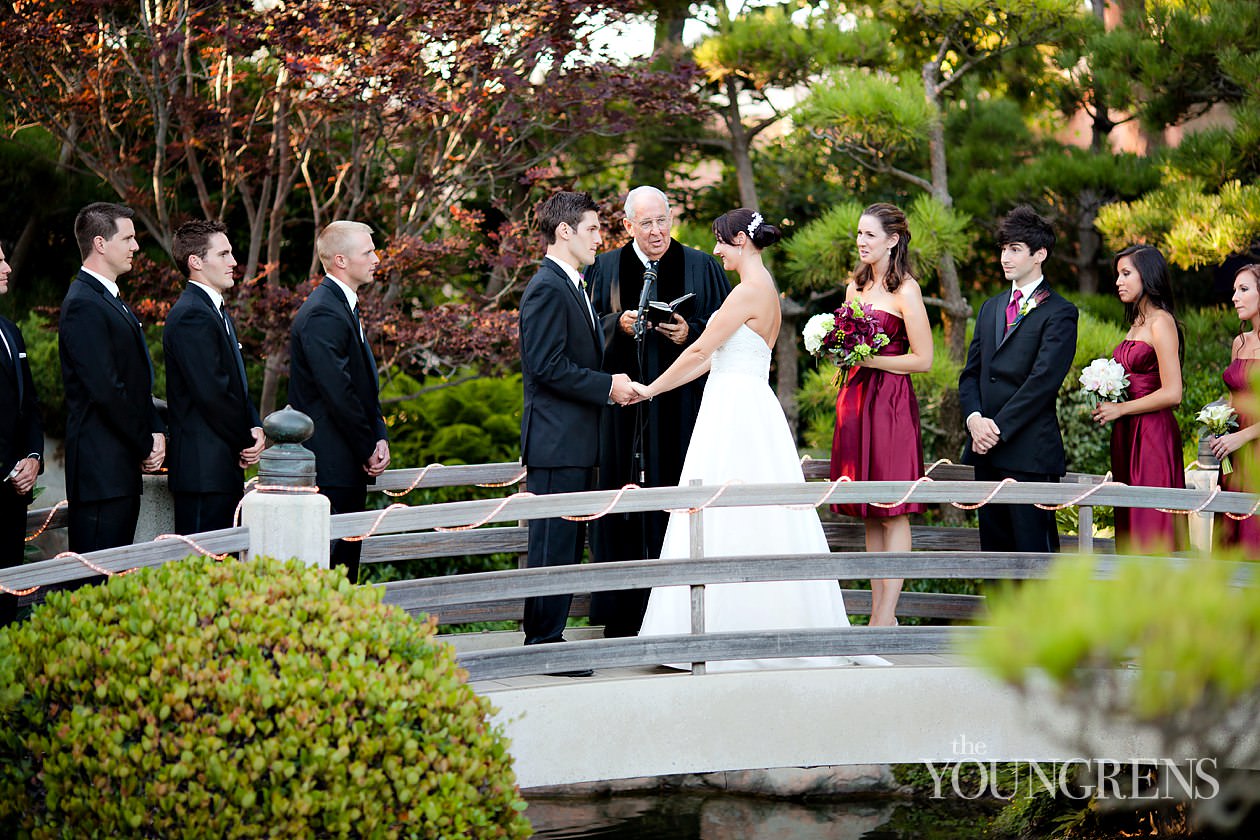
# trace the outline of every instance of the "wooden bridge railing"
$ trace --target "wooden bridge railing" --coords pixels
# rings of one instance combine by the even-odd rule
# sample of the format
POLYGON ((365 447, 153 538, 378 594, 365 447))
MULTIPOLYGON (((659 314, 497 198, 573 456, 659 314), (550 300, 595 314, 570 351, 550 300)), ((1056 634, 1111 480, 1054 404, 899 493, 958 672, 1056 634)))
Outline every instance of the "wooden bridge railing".
MULTIPOLYGON (((561 515, 774 504, 813 505, 862 501, 896 502, 913 488, 915 500, 930 503, 1015 503, 1120 505, 1241 514, 1252 512, 1257 498, 1248 494, 1101 485, 1099 477, 1081 476, 1071 483, 1007 485, 970 481, 970 469, 948 465, 929 482, 820 483, 712 487, 656 488, 533 497, 525 494, 332 517, 332 537, 365 535, 364 562, 383 562, 418 557, 524 551, 525 533, 521 520, 561 515)), ((812 557, 640 561, 450 577, 385 584, 387 600, 413 612, 434 612, 444 624, 519 617, 522 599, 532 595, 763 579, 968 578, 1036 577, 1054 555, 979 555, 976 533, 969 529, 915 528, 916 547, 951 549, 900 554, 837 554, 812 557)), ((0 583, 11 589, 43 586, 180 559, 193 551, 190 543, 178 538, 92 553, 87 562, 65 557, 0 571, 0 583)), ((776 648, 776 655, 804 655, 824 638, 832 654, 863 646, 865 653, 942 649, 938 628, 900 628, 922 641, 885 647, 873 628, 770 635, 795 652, 776 648)), ((414 488, 478 485, 508 486, 522 474, 518 463, 390 471, 378 487, 397 492, 414 488)), ((696 638, 603 641, 589 651, 593 657, 607 653, 619 661, 691 661, 669 645, 697 644, 696 638)), ((976 596, 908 592, 903 595, 900 614, 949 619, 972 616, 983 601, 976 596)), ((588 655, 533 648, 535 659, 518 663, 510 652, 489 653, 474 674, 505 674, 571 669, 554 663, 588 655)), ((757 657, 763 634, 729 634, 730 649, 704 640, 705 659, 757 657)), ((248 529, 234 528, 193 537, 199 550, 225 553, 247 548, 248 529)), ((834 547, 856 543, 861 527, 829 522, 826 529, 834 547)), ((869 611, 869 592, 849 589, 844 595, 850 612, 869 611)), ((826 462, 805 462, 806 474, 825 474, 826 462)), ((1085 551, 1111 547, 1087 536, 1079 547, 1085 551)))
MULTIPOLYGON (((778 557, 707 557, 700 559, 633 561, 473 574, 385 584, 386 600, 411 612, 436 614, 441 622, 448 609, 462 609, 466 603, 505 596, 532 597, 574 592, 677 585, 700 587, 715 584, 774 580, 863 579, 882 577, 953 579, 1023 580, 1044 577, 1058 555, 1049 553, 997 555, 950 552, 848 553, 778 557)), ((980 632, 982 628, 908 627, 893 628, 864 627, 766 632, 720 633, 581 641, 564 644, 465 652, 459 658, 472 679, 500 679, 524 674, 671 663, 757 658, 950 652, 960 636, 980 632)), ((1240 586, 1255 585, 1260 571, 1251 563, 1232 563, 1234 582, 1240 586)), ((1107 557, 1099 560, 1098 575, 1108 577, 1123 557, 1107 557)), ((1207 562, 1199 559, 1180 559, 1175 562, 1190 564, 1207 562)))

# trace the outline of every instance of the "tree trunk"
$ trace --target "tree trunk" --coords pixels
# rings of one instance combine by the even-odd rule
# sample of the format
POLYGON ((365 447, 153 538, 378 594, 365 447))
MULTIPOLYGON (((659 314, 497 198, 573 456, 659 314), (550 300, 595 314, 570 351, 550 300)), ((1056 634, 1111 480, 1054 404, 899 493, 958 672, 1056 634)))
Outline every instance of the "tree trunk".
MULTIPOLYGON (((966 361, 966 326, 972 310, 962 294, 956 263, 952 254, 944 252, 938 266, 940 296, 944 302, 942 317, 945 342, 951 360, 960 366, 966 361)), ((946 207, 952 207, 953 203, 949 188, 946 146, 942 105, 938 85, 940 67, 930 61, 923 67, 923 78, 926 94, 933 116, 929 131, 929 144, 931 179, 933 196, 946 207)), ((943 444, 950 460, 957 458, 967 438, 956 386, 945 390, 940 409, 940 422, 944 437, 943 444)), ((945 508, 948 522, 948 512, 954 510, 953 506, 945 508)))
POLYGON ((781 297, 781 324, 774 348, 774 355, 776 366, 776 394, 782 407, 794 440, 798 437, 799 411, 796 398, 799 382, 799 365, 798 324, 805 310, 798 302, 786 297, 781 297))
POLYGON ((1078 286, 1080 292, 1090 294, 1098 293, 1100 286, 1098 256, 1102 249, 1102 239, 1094 227, 1100 202, 1096 193, 1091 190, 1084 190, 1079 197, 1080 210, 1077 221, 1079 249, 1078 258, 1078 286))
POLYGON ((260 397, 260 416, 264 419, 277 408, 278 385, 282 376, 287 374, 288 358, 287 334, 277 331, 267 331, 264 349, 266 356, 262 389, 260 397))
POLYGON ((738 85, 734 76, 729 74, 724 83, 728 100, 728 104, 723 113, 731 141, 730 146, 737 177, 741 206, 754 209, 758 209, 759 203, 751 159, 751 137, 743 123, 738 98, 738 85))

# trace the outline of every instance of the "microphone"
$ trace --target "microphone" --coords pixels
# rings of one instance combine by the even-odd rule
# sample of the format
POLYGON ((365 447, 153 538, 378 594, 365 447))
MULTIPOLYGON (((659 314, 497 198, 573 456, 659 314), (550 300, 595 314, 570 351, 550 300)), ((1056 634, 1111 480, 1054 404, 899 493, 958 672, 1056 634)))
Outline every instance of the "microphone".
POLYGON ((633 331, 635 340, 641 341, 647 330, 646 308, 652 288, 658 278, 657 270, 658 262, 654 260, 649 262, 644 272, 642 288, 638 306, 638 315, 635 322, 633 331))

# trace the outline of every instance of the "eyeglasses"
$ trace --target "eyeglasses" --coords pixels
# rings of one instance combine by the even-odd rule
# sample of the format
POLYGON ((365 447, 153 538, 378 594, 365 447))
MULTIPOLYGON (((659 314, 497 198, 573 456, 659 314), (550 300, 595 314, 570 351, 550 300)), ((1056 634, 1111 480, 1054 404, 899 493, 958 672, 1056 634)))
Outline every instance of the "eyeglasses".
POLYGON ((664 216, 650 219, 644 219, 633 221, 636 226, 646 231, 660 230, 665 231, 669 228, 670 216, 664 216))

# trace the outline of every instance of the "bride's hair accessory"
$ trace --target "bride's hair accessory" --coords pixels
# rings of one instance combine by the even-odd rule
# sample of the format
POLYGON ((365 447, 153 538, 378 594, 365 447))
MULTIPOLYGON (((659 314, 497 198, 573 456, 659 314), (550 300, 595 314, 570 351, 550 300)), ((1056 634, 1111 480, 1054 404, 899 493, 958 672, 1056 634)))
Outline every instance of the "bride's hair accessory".
POLYGON ((751 238, 753 237, 758 227, 762 224, 764 220, 760 212, 754 211, 751 219, 747 227, 747 235, 751 238))

